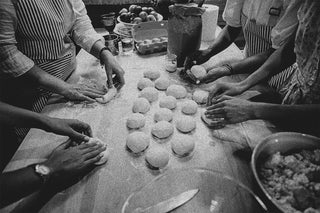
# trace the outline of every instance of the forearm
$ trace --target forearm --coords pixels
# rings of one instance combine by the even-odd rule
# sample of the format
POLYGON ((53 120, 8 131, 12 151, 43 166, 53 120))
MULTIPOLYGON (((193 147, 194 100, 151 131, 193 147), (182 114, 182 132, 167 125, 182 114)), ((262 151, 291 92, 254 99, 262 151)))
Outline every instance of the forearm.
POLYGON ((56 76, 51 75, 40 68, 36 66, 34 66, 26 73, 22 76, 20 76, 34 82, 41 87, 46 89, 54 93, 56 93, 62 95, 66 92, 66 89, 68 85, 67 83, 60 79, 55 77, 56 76))
POLYGON ((0 121, 3 123, 15 126, 25 127, 36 128, 45 129, 45 124, 47 123, 50 118, 44 115, 27 110, 9 105, 5 103, 1 102, 0 103, 0 121))
POLYGON ((234 74, 252 73, 255 71, 266 62, 269 57, 274 51, 275 50, 271 48, 263 52, 244 59, 243 60, 230 63, 231 66, 234 74))
POLYGON ((0 178, 0 193, 1 197, 0 202, 0 207, 1 207, 5 206, 22 198, 40 189, 42 185, 42 181, 40 177, 36 175, 32 168, 30 167, 25 167, 27 168, 20 169, 15 171, 3 173, 0 178))
POLYGON ((263 81, 265 81, 275 74, 279 73, 294 63, 296 58, 293 50, 294 46, 294 41, 293 39, 290 41, 282 47, 274 51, 268 58, 262 66, 261 66, 253 73, 246 79, 242 82, 240 83, 243 85, 248 89, 253 86, 263 81))
POLYGON ((258 103, 254 103, 253 108, 254 114, 254 118, 258 119, 273 120, 294 120, 302 122, 310 122, 314 121, 319 122, 320 120, 320 104, 300 105, 282 105, 278 104, 258 103))
POLYGON ((213 43, 208 49, 210 53, 210 56, 213 56, 222 51, 231 45, 241 32, 241 28, 237 28, 226 25, 218 36, 214 41, 213 43))

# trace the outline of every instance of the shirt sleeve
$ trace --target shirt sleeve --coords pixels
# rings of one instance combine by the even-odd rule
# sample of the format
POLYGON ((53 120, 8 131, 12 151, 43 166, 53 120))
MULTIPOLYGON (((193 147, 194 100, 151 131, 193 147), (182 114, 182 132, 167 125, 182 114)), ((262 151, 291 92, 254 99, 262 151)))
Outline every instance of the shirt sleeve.
POLYGON ((229 26, 236 27, 241 27, 241 15, 242 9, 244 2, 244 0, 227 0, 224 11, 222 16, 224 20, 229 26))
POLYGON ((29 71, 34 65, 34 62, 20 51, 18 50, 17 46, 17 42, 15 38, 15 29, 17 20, 14 6, 11 0, 3 0, 0 4, 0 47, 0 78, 17 77, 29 71))
POLYGON ((272 48, 277 49, 288 41, 289 39, 296 31, 298 24, 297 12, 301 4, 301 0, 295 0, 291 1, 283 15, 278 22, 273 28, 271 34, 272 48))
POLYGON ((76 19, 74 24, 73 27, 73 38, 76 43, 88 52, 90 52, 91 49, 95 42, 99 40, 104 41, 104 38, 95 31, 91 23, 91 21, 87 14, 87 12, 84 3, 80 0, 73 0, 73 9, 76 15, 76 19))

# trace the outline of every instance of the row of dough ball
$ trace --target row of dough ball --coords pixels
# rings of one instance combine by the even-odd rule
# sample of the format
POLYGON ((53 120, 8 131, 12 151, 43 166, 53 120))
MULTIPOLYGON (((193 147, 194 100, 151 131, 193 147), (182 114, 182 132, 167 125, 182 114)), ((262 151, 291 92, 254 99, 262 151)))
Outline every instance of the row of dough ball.
MULTIPOLYGON (((193 153, 195 146, 195 142, 193 138, 185 135, 181 135, 171 142, 171 148, 173 153, 179 157, 184 157, 189 156, 193 153)), ((162 169, 168 164, 169 160, 169 154, 166 149, 159 147, 153 148, 147 151, 145 159, 151 168, 156 169, 162 169)), ((126 144, 129 150, 136 154, 141 153, 148 149, 150 143, 150 139, 145 133, 141 132, 134 132, 129 135, 127 139, 126 144)))
MULTIPOLYGON (((151 131, 152 135, 160 139, 166 138, 170 136, 174 131, 173 125, 169 122, 173 119, 173 115, 172 112, 168 109, 163 108, 165 109, 159 109, 159 111, 155 113, 154 118, 155 121, 157 122, 153 127, 151 131)), ((176 121, 176 127, 179 131, 183 133, 187 133, 193 131, 196 127, 196 122, 193 117, 187 116, 180 116, 176 121)), ((127 118, 127 127, 131 129, 138 129, 144 127, 144 126, 146 122, 145 116, 139 113, 133 113, 132 115, 127 118)))
MULTIPOLYGON (((141 93, 140 97, 134 101, 133 106, 133 112, 142 113, 144 114, 150 110, 150 102, 154 101, 158 99, 158 92, 150 87, 144 89, 141 93)), ((165 97, 160 100, 159 105, 162 108, 167 108, 171 110, 176 108, 177 104, 177 101, 175 97, 168 94, 169 95, 165 97)), ((193 99, 196 103, 201 104, 202 104, 206 103, 208 96, 208 92, 200 90, 196 90, 193 95, 193 99)), ((188 114, 194 114, 197 112, 197 108, 195 104, 192 100, 188 100, 187 102, 183 104, 183 113, 188 114)))

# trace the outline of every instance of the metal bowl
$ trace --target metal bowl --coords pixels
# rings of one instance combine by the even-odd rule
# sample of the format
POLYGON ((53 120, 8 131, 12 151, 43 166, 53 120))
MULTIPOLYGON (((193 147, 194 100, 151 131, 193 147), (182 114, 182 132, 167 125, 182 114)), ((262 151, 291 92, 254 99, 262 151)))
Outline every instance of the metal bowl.
POLYGON ((278 152, 282 154, 290 153, 301 150, 306 149, 306 150, 319 149, 320 147, 320 138, 305 134, 292 132, 282 132, 280 133, 273 134, 263 139, 255 148, 251 160, 251 167, 255 178, 258 184, 265 195, 275 206, 279 210, 285 213, 285 211, 277 202, 267 191, 263 185, 260 178, 258 173, 261 163, 265 161, 269 157, 274 154, 278 152))

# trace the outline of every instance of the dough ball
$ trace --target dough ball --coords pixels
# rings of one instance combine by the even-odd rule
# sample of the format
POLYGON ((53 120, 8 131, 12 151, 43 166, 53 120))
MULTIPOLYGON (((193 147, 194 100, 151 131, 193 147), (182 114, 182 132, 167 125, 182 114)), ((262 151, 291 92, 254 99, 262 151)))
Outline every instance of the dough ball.
POLYGON ((143 73, 144 77, 149 79, 152 80, 158 79, 160 76, 160 72, 155 70, 148 70, 150 71, 146 71, 143 73))
POLYGON ((149 147, 150 139, 145 133, 141 132, 134 132, 130 134, 129 134, 126 140, 126 145, 130 151, 131 150, 134 153, 138 153, 142 152, 147 149, 148 145, 149 147))
POLYGON ((157 122, 162 121, 166 121, 170 122, 173 118, 173 114, 172 111, 166 108, 161 108, 155 112, 154 117, 154 121, 157 122))
POLYGON ((150 165, 152 169, 161 169, 163 168, 168 164, 169 160, 169 153, 163 148, 153 148, 148 151, 145 158, 146 162, 150 165))
POLYGON ((184 114, 191 115, 195 114, 197 112, 198 106, 196 102, 192 100, 188 100, 184 102, 182 106, 182 111, 184 114))
POLYGON ((146 78, 141 78, 138 83, 137 86, 138 89, 141 90, 142 90, 147 87, 153 87, 155 86, 154 81, 153 83, 150 79, 146 78))
POLYGON ((209 94, 209 92, 201 90, 196 90, 193 94, 193 100, 199 104, 205 104, 207 101, 209 94))
POLYGON ((166 90, 170 85, 170 80, 166 78, 160 78, 156 80, 155 83, 155 87, 160 90, 166 90))
POLYGON ((190 155, 193 151, 195 147, 195 142, 193 138, 189 136, 185 135, 178 135, 180 136, 175 139, 176 140, 172 140, 171 145, 171 147, 174 153, 179 156, 182 157, 184 157, 190 155))
POLYGON ((183 86, 179 85, 172 85, 168 87, 166 93, 168 96, 172 96, 178 99, 181 99, 186 97, 187 93, 187 91, 183 86))
POLYGON ((206 76, 207 72, 206 72, 205 68, 199 65, 195 65, 193 66, 192 67, 190 71, 191 71, 191 72, 197 79, 202 78, 205 76, 206 76))
MULTIPOLYGON (((108 161, 110 153, 108 148, 100 154, 104 155, 103 156, 99 161, 94 164, 96 165, 100 165, 104 164, 108 161)), ((107 145, 99 139, 97 138, 90 138, 88 142, 89 143, 94 143, 101 144, 105 146, 107 145)))
POLYGON ((180 131, 184 133, 186 133, 190 132, 196 128, 196 122, 192 117, 188 116, 181 116, 181 117, 177 119, 176 126, 176 128, 180 131))
POLYGON ((169 137, 174 132, 174 128, 173 128, 172 124, 167 121, 160 121, 154 125, 151 131, 152 135, 153 135, 158 138, 161 139, 169 137))
POLYGON ((147 99, 143 98, 139 98, 135 100, 133 104, 133 112, 136 113, 142 113, 144 114, 150 110, 150 104, 147 99))
POLYGON ((145 124, 146 121, 145 116, 139 113, 134 113, 128 117, 127 120, 127 127, 131 129, 135 129, 142 128, 145 124))
POLYGON ((146 98, 149 102, 153 102, 157 100, 158 98, 158 91, 153 87, 147 87, 143 89, 140 94, 140 97, 146 98))
POLYGON ((175 97, 171 96, 166 96, 164 97, 160 100, 159 105, 162 108, 167 108, 172 110, 172 109, 176 108, 177 104, 177 101, 175 97))

